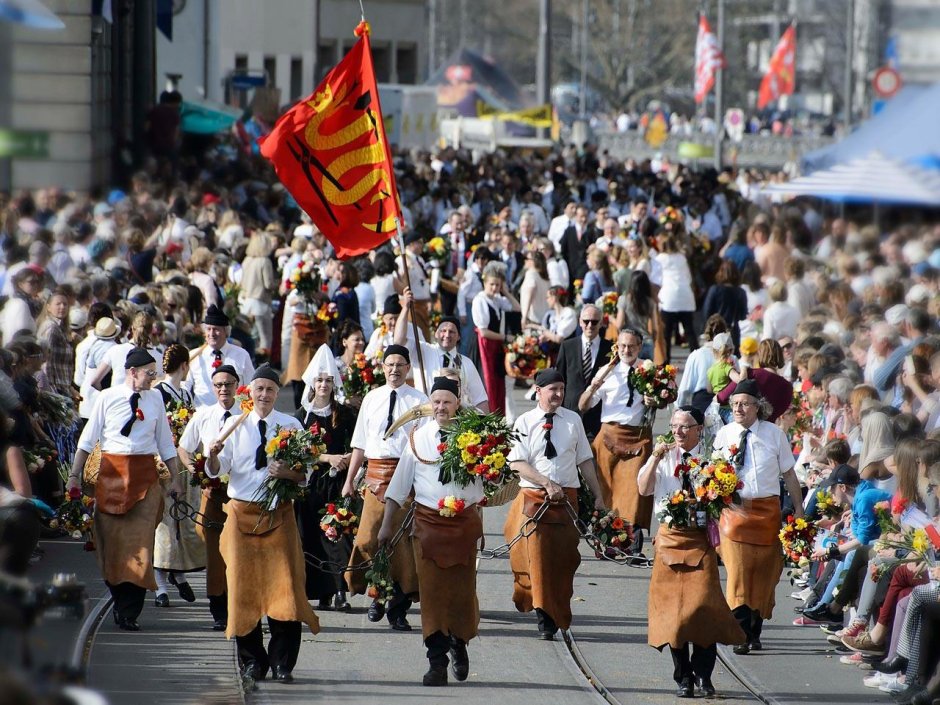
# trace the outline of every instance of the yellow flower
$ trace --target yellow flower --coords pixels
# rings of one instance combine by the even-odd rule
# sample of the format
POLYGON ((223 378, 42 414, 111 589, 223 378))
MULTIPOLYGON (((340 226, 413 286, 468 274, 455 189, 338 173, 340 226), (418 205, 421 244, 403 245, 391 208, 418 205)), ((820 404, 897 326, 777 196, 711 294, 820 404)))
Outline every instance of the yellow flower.
POLYGON ((802 518, 796 518, 794 525, 796 529, 802 531, 807 527, 807 522, 802 518))
POLYGON ((187 408, 183 407, 178 410, 178 415, 180 419, 187 419, 189 416, 189 412, 187 408))
POLYGON ((495 452, 485 457, 483 462, 487 465, 498 470, 503 468, 505 464, 505 456, 499 452, 495 452))
POLYGON ((912 550, 920 554, 925 554, 929 547, 929 540, 926 533, 923 529, 918 529, 914 531, 912 539, 912 550))
POLYGON ((464 464, 470 464, 475 462, 475 457, 466 450, 464 448, 461 452, 461 459, 464 464))
POLYGON ((457 447, 462 450, 471 445, 478 445, 481 441, 481 437, 477 434, 470 431, 466 431, 457 438, 457 447))

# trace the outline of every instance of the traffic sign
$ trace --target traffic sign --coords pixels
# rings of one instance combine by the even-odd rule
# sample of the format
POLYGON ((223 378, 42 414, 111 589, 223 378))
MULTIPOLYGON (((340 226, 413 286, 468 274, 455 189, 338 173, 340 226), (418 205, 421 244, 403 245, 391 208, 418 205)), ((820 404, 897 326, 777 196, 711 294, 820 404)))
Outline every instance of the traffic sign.
POLYGON ((724 123, 724 127, 726 132, 730 139, 736 142, 740 142, 743 138, 745 122, 745 118, 744 111, 738 108, 730 108, 725 112, 724 123))
POLYGON ((889 66, 883 66, 876 70, 873 77, 872 83, 875 95, 879 98, 885 99, 890 98, 895 95, 902 85, 902 81, 898 72, 893 68, 889 66))
POLYGON ((22 130, 0 129, 0 157, 32 159, 43 159, 48 158, 48 149, 49 133, 44 131, 28 131, 22 130))

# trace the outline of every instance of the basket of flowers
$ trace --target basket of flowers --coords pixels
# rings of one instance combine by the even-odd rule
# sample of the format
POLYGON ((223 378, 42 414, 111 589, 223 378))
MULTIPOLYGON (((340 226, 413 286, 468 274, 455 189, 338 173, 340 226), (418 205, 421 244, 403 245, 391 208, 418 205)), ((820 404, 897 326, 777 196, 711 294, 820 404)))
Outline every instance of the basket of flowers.
POLYGON ((510 377, 515 378, 527 379, 531 378, 539 371, 548 367, 549 359, 546 350, 540 342, 538 336, 530 332, 518 335, 511 343, 506 346, 505 365, 506 374, 510 377))

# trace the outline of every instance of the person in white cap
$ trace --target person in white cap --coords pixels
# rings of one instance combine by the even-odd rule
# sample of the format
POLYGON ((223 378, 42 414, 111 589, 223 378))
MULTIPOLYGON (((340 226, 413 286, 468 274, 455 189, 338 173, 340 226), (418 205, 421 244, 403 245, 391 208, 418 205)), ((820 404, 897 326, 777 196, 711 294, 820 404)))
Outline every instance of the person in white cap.
MULTIPOLYGON (((79 388, 81 399, 79 406, 79 416, 86 420, 90 415, 99 390, 90 383, 96 376, 95 369, 105 361, 110 350, 117 344, 116 340, 121 330, 120 325, 109 316, 103 316, 96 321, 90 337, 90 343, 80 351, 76 348, 76 368, 74 381, 79 388)), ((110 380, 106 376, 102 381, 102 388, 110 387, 110 380)), ((83 341, 79 344, 80 348, 86 341, 83 341)))

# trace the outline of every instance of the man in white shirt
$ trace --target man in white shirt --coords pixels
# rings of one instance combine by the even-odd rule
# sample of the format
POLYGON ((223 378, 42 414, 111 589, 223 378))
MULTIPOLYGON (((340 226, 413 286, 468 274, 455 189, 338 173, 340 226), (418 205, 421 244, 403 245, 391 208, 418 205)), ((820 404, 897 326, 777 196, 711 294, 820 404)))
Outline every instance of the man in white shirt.
POLYGON ((560 247, 561 240, 566 230, 574 224, 574 217, 578 202, 574 199, 568 199, 564 206, 564 210, 562 214, 553 218, 549 226, 547 235, 556 249, 560 247))
POLYGON ((162 517, 164 499, 156 462, 157 454, 165 462, 171 473, 171 495, 181 491, 176 449, 166 416, 161 393, 151 389, 156 373, 156 361, 145 349, 135 348, 125 357, 126 382, 102 392, 79 439, 68 482, 68 491, 80 487, 85 465, 96 444, 100 444, 101 459, 96 488, 94 526, 100 568, 114 601, 113 617, 119 628, 126 631, 139 631, 138 617, 142 610, 147 590, 157 590, 153 567, 153 555, 156 527, 162 517))
POLYGON ((482 274, 486 265, 495 258, 493 254, 487 247, 481 245, 474 252, 458 289, 457 297, 456 312, 461 325, 461 347, 464 353, 468 353, 470 346, 477 347, 477 338, 475 332, 475 326, 469 309, 476 295, 483 290, 482 274))
POLYGON ((644 419, 647 406, 655 406, 655 400, 646 397, 634 389, 631 379, 632 368, 647 361, 637 359, 642 345, 642 333, 627 328, 618 335, 616 356, 598 372, 579 400, 579 409, 582 413, 601 403, 601 428, 593 443, 597 466, 598 478, 605 504, 618 512, 620 516, 634 526, 634 543, 631 549, 638 553, 643 549, 643 529, 650 530, 653 504, 652 497, 641 495, 638 490, 637 478, 652 449, 652 428, 644 419))
MULTIPOLYGON (((396 293, 386 297, 383 307, 382 324, 374 330, 367 343, 364 353, 368 359, 375 359, 382 356, 386 348, 394 342, 394 334, 398 320, 402 315, 403 310, 400 298, 396 293)), ((406 328, 410 348, 414 348, 412 328, 409 324, 406 328)), ((421 341, 426 340, 419 328, 418 334, 421 341)))
POLYGON ((726 597, 729 605, 747 637, 747 643, 735 647, 735 653, 742 655, 762 648, 760 638, 763 620, 771 617, 775 601, 775 591, 783 566, 783 559, 778 537, 781 524, 780 485, 781 479, 794 505, 794 517, 803 516, 802 495, 798 479, 793 469, 794 459, 786 434, 774 424, 758 418, 767 415, 757 383, 752 380, 739 382, 730 399, 733 421, 718 431, 714 443, 714 448, 725 453, 734 464, 739 478, 745 484, 739 492, 744 504, 733 512, 723 512, 720 524, 722 539, 719 550, 727 571, 726 597))
MULTIPOLYGON (((190 467, 198 450, 205 453, 215 440, 221 436, 225 428, 234 423, 242 411, 234 407, 236 390, 240 380, 234 366, 223 365, 212 372, 212 382, 217 404, 198 406, 179 441, 178 453, 183 467, 190 467)), ((206 586, 210 612, 214 622, 213 630, 224 631, 227 626, 227 603, 225 565, 219 547, 222 526, 227 518, 223 508, 227 495, 227 484, 216 478, 217 485, 203 489, 199 509, 203 524, 197 525, 196 530, 206 543, 207 562, 206 567, 206 586)))
POLYGON ((441 483, 439 479, 441 454, 438 447, 446 438, 441 431, 449 426, 460 405, 459 386, 456 380, 436 378, 431 389, 432 420, 412 432, 412 443, 407 445, 387 490, 384 518, 378 537, 379 545, 387 545, 397 528, 394 517, 413 492, 415 509, 413 547, 421 597, 422 632, 430 666, 422 681, 425 686, 442 686, 447 684, 448 652, 453 660, 452 669, 457 681, 464 681, 470 672, 466 643, 478 634, 479 608, 476 590, 476 563, 477 543, 483 532, 481 513, 475 507, 484 497, 482 481, 477 477, 465 487, 456 482, 441 483), (463 509, 454 516, 440 518, 439 501, 451 495, 463 502, 463 509))
POLYGON ((405 237, 405 252, 396 260, 401 281, 406 281, 404 275, 404 261, 403 257, 407 257, 409 280, 414 296, 414 315, 419 330, 426 339, 430 336, 430 305, 431 301, 430 278, 430 269, 422 257, 424 246, 424 241, 420 232, 412 230, 405 237))
MULTIPOLYGON (((420 342, 424 369, 424 375, 414 370, 414 388, 426 394, 428 385, 425 378, 433 380, 441 368, 454 367, 460 373, 460 396, 485 414, 489 412, 488 397, 480 375, 472 361, 466 356, 459 352, 460 333, 459 320, 449 316, 443 316, 435 331, 436 346, 425 342, 420 342)), ((409 341, 407 335, 408 322, 405 316, 400 316, 396 322, 394 342, 399 345, 407 345, 412 353, 413 341, 409 341)), ((412 300, 411 289, 405 288, 403 295, 406 309, 412 300)))
POLYGON ((242 348, 228 343, 227 339, 230 332, 230 320, 216 305, 210 305, 206 311, 203 322, 203 331, 206 341, 197 351, 196 355, 191 355, 190 372, 186 381, 198 405, 213 405, 216 400, 212 385, 212 372, 223 365, 230 365, 235 369, 239 379, 246 380, 253 378, 254 369, 249 354, 242 348))
POLYGON ((764 313, 762 334, 764 338, 776 339, 786 336, 796 338, 797 328, 801 320, 801 315, 798 309, 787 302, 788 295, 787 286, 784 282, 777 280, 768 289, 769 298, 772 302, 764 313))
POLYGON ((292 502, 280 502, 268 513, 256 499, 271 479, 302 484, 308 483, 312 465, 297 471, 284 462, 270 459, 267 450, 268 443, 282 430, 304 430, 293 416, 274 410, 280 388, 279 377, 268 365, 263 365, 255 372, 249 387, 253 408, 224 441, 220 437, 209 446, 206 469, 210 476, 229 475, 227 517, 220 539, 220 549, 226 565, 228 604, 227 638, 235 637, 243 676, 261 681, 272 668, 274 680, 290 684, 301 644, 301 622, 306 623, 314 634, 319 633, 319 620, 307 601, 305 590, 305 565, 292 502), (271 635, 267 651, 264 647, 261 620, 266 615, 271 635))
POLYGON ((537 407, 516 418, 513 428, 519 437, 508 457, 512 469, 520 474, 520 491, 510 508, 504 527, 506 542, 512 541, 529 519, 536 515, 544 504, 548 504, 531 534, 514 545, 510 551, 510 563, 514 578, 513 600, 519 612, 537 611, 540 639, 551 641, 558 628, 567 629, 571 622, 570 600, 573 594, 573 576, 581 560, 578 550, 579 533, 568 512, 577 506, 577 489, 580 485, 579 471, 595 498, 595 508, 605 510, 601 489, 596 475, 593 454, 579 415, 575 412, 561 407, 565 385, 564 378, 556 369, 540 371, 535 380, 537 407))
MULTIPOLYGON (((392 344, 386 348, 382 363, 386 378, 386 384, 371 391, 363 398, 351 443, 352 449, 343 496, 351 496, 355 490, 355 478, 363 462, 367 461, 365 480, 367 488, 359 526, 350 559, 350 567, 372 558, 378 549, 378 533, 383 520, 386 491, 405 448, 413 423, 404 424, 387 437, 383 437, 402 415, 427 401, 427 396, 404 383, 412 364, 410 354, 404 346, 392 344)), ((418 590, 416 571, 409 538, 404 538, 391 558, 390 573, 396 584, 396 596, 387 607, 388 622, 394 630, 411 631, 406 615, 418 590)), ((352 594, 365 594, 367 586, 363 570, 354 570, 347 573, 347 580, 352 594)), ((386 606, 374 600, 368 611, 368 620, 378 623, 386 613, 386 606)), ((410 506, 407 502, 396 514, 396 528, 401 525, 410 506)))

